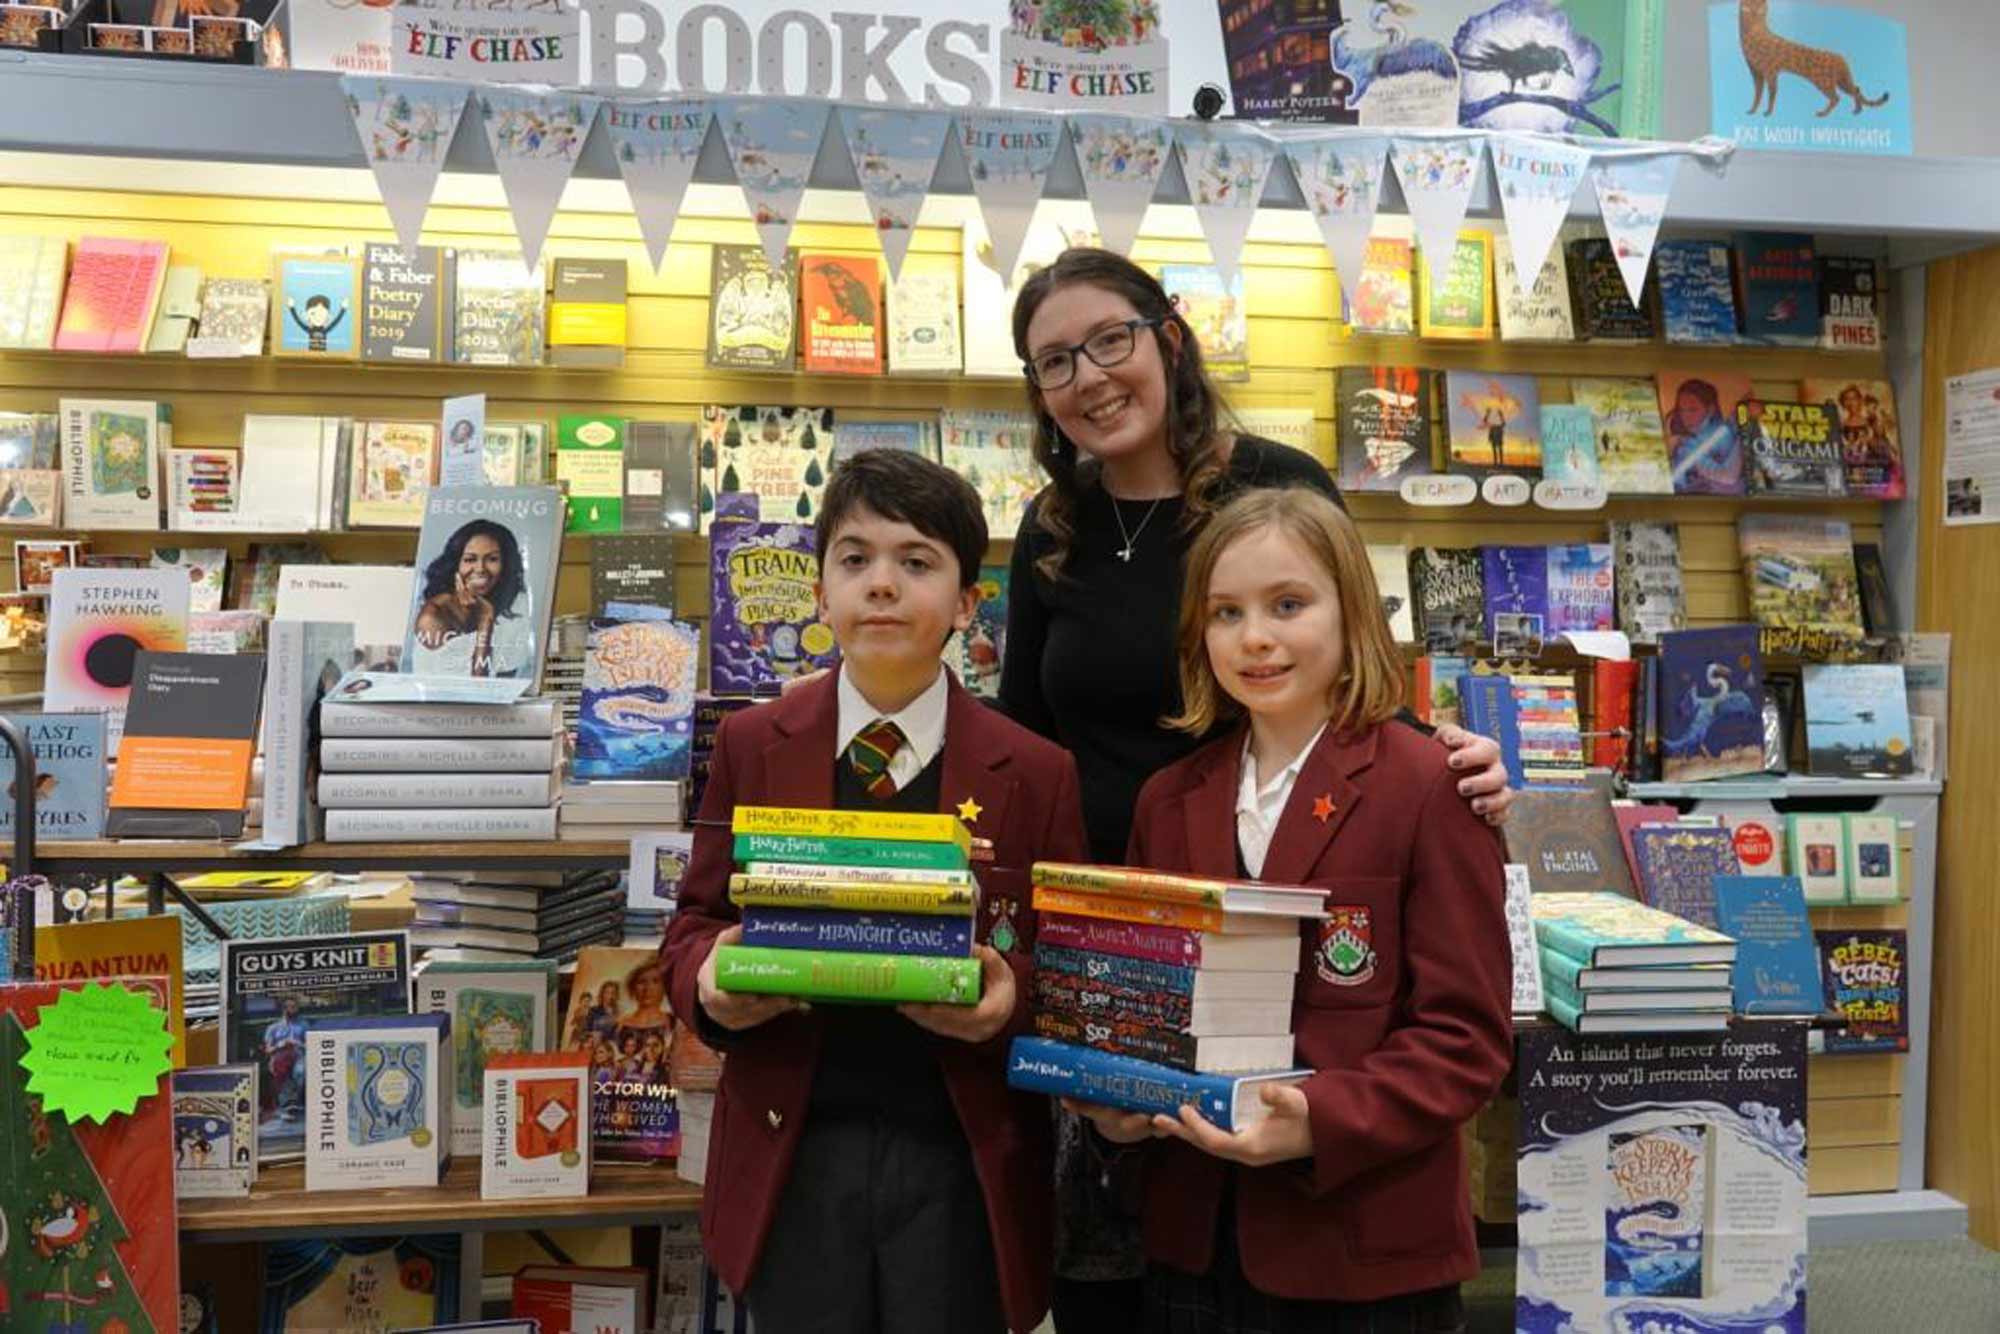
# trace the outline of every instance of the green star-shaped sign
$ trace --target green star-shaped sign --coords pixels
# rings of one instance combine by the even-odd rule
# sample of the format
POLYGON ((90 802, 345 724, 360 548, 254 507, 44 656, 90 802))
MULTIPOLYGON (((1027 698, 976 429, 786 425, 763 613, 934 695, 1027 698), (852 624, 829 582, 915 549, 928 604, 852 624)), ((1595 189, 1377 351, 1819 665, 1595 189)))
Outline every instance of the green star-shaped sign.
POLYGON ((44 1107, 76 1120, 107 1121, 111 1115, 133 1113, 140 1099, 157 1093, 160 1078, 170 1070, 172 1041, 163 1012, 143 993, 120 984, 94 983, 61 993, 53 1004, 41 1007, 38 1024, 24 1032, 29 1049, 20 1062, 30 1075, 26 1091, 42 1096, 44 1107))

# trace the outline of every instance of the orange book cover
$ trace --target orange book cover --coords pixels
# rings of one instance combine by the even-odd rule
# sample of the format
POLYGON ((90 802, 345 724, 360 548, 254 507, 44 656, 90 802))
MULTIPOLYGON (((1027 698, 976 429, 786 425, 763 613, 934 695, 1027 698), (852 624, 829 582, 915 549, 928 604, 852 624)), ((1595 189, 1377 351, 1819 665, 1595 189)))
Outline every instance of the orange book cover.
POLYGON ((1039 912, 1057 912, 1111 920, 1160 925, 1200 931, 1223 931, 1227 929, 1229 914, 1222 909, 1150 899, 1122 898, 1107 895, 1082 893, 1037 886, 1033 891, 1033 906, 1039 912))
POLYGON ((59 350, 110 352, 141 352, 152 328, 166 275, 169 247, 165 242, 86 237, 78 241, 54 345, 59 350))
POLYGON ((106 833, 114 837, 239 837, 242 831, 263 688, 262 656, 140 651, 135 658, 125 731, 110 794, 106 833))
POLYGON ((146 992, 168 1016, 174 1043, 172 1058, 176 1070, 187 1065, 183 941, 179 917, 164 915, 126 917, 111 921, 83 922, 40 926, 35 929, 35 974, 38 982, 71 984, 116 978, 127 981, 131 989, 146 992))
POLYGON ((800 261, 801 318, 800 340, 802 369, 812 371, 858 374, 882 374, 883 366, 882 280, 878 258, 816 253, 803 254, 800 261))

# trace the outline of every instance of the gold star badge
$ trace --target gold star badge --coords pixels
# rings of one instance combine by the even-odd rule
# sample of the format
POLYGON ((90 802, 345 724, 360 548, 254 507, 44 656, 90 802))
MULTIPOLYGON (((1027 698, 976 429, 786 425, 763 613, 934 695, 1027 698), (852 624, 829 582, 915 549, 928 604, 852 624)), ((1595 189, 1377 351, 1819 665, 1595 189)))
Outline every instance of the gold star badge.
POLYGON ((1329 821, 1336 808, 1329 792, 1315 798, 1312 810, 1312 814, 1315 819, 1323 824, 1329 821))
POLYGON ((976 822, 983 809, 972 796, 968 796, 965 800, 958 804, 956 811, 958 818, 969 824, 976 822))

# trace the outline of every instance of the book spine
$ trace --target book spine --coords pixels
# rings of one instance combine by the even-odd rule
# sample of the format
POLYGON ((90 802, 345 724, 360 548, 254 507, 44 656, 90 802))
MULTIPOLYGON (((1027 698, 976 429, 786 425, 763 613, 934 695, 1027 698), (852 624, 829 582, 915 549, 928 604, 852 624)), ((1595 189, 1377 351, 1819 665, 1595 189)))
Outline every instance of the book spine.
POLYGON ((1039 862, 1031 869, 1034 886, 1094 894, 1108 894, 1120 897, 1158 899, 1193 905, 1220 908, 1228 885, 1221 882, 1120 868, 1039 862))
POLYGON ((849 952, 963 957, 971 954, 972 924, 971 918, 897 913, 860 914, 759 907, 751 907, 742 913, 743 942, 748 946, 849 952))
POLYGON ((1582 1012, 1578 1006, 1555 994, 1550 994, 1545 997, 1545 1008, 1549 1014, 1565 1027, 1574 1032, 1580 1031, 1582 1012))
POLYGON ((1037 1007, 1054 1011, 1141 1025, 1177 1033, 1186 1032, 1192 1020, 1192 1002, 1188 996, 1157 989, 1114 986, 1037 968, 1034 975, 1033 994, 1037 1007))
POLYGON ((1007 1077, 1010 1088, 1146 1113, 1176 1116, 1181 1105, 1192 1105, 1217 1128, 1233 1130, 1236 1077, 1198 1074, 1041 1038, 1019 1037, 1012 1042, 1007 1077))
POLYGON ((1537 941, 1545 953, 1555 953, 1583 967, 1595 967, 1595 953, 1601 942, 1580 932, 1566 923, 1554 921, 1536 921, 1535 928, 1537 941))
POLYGON ((556 835, 556 807, 536 809, 510 809, 332 810, 325 812, 325 838, 328 842, 470 840, 521 841, 552 840, 556 835))
POLYGON ((330 773, 319 776, 317 793, 320 806, 330 809, 491 806, 503 808, 546 807, 555 798, 553 777, 546 773, 451 774, 390 774, 330 773))
POLYGON ((1202 963, 1202 933, 1177 927, 1051 914, 1041 918, 1038 927, 1038 944, 1197 969, 1202 963))
POLYGON ((420 739, 540 739, 549 737, 556 729, 555 700, 543 699, 502 706, 472 705, 381 704, 329 702, 322 707, 321 730, 325 737, 386 739, 397 738, 420 739))
POLYGON ((753 834, 948 843, 970 851, 969 834, 961 821, 950 815, 895 812, 868 812, 791 808, 738 806, 733 813, 732 830, 736 835, 753 834))
POLYGON ((921 868, 851 866, 793 862, 750 862, 743 869, 748 875, 781 877, 786 879, 855 883, 913 883, 970 887, 973 882, 969 872, 921 868))
POLYGON ((1199 976, 1193 967, 1101 954, 1052 944, 1041 932, 1035 951, 1036 970, 1060 977, 1077 979, 1093 986, 1167 993, 1192 998, 1199 976))
POLYGON ((915 869, 965 870, 968 861, 965 852, 952 844, 765 834, 736 834, 733 855, 738 862, 803 861, 824 864, 915 869))
POLYGON ((1664 0, 1627 0, 1623 83, 1624 115, 1617 131, 1625 139, 1652 139, 1660 137, 1663 93, 1664 0))
POLYGON ((1032 1020, 1036 1034, 1051 1040, 1192 1071, 1197 1061, 1199 1042, 1193 1037, 1141 1025, 1038 1008, 1032 1020))
POLYGON ((1068 890, 1039 886, 1033 890, 1033 905, 1038 912, 1053 912, 1108 920, 1202 931, 1221 930, 1225 922, 1225 913, 1221 909, 1151 900, 1072 892, 1068 890))
POLYGON ((975 1004, 979 999, 981 966, 977 959, 723 946, 716 951, 716 986, 726 991, 827 998, 855 1001, 975 1004))
POLYGON ((323 739, 320 749, 321 768, 328 772, 449 772, 465 770, 481 772, 547 772, 553 769, 559 757, 555 738, 533 739, 452 740, 359 738, 323 739))
POLYGON ((976 909, 976 894, 965 887, 885 883, 874 884, 786 880, 737 874, 730 877, 730 897, 738 905, 876 912, 920 913, 949 916, 970 916, 976 909))
POLYGON ((308 686, 302 675, 307 623, 279 620, 268 626, 268 669, 265 686, 264 719, 265 779, 262 831, 265 842, 294 846, 306 841, 305 790, 309 743, 306 733, 307 715, 303 696, 308 686))

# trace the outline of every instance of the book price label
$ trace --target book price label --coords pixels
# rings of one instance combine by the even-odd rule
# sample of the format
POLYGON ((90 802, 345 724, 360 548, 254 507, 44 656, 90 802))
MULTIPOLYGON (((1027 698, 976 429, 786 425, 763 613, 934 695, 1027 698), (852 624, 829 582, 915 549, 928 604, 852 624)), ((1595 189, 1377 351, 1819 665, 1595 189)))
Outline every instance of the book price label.
POLYGON ((145 993, 114 984, 93 983, 77 990, 63 992, 53 1004, 40 1008, 38 1025, 25 1031, 28 1050, 21 1063, 30 1074, 27 1091, 41 1096, 45 1108, 61 1112, 72 1120, 90 1119, 103 1123, 115 1114, 131 1115, 141 1099, 159 1093, 161 1077, 171 1070, 172 1037, 166 1027, 166 1016, 145 993))

